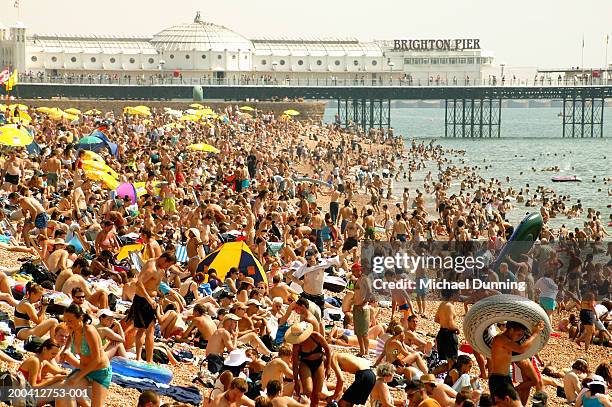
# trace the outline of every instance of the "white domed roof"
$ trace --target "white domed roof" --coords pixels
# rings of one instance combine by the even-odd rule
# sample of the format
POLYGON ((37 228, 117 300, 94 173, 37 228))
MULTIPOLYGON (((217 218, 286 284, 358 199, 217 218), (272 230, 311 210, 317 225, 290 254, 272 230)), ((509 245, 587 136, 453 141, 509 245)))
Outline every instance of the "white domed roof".
POLYGON ((198 12, 193 23, 183 24, 178 25, 165 29, 158 33, 152 38, 151 42, 159 52, 172 51, 181 51, 185 52, 194 51, 215 51, 219 52, 228 51, 249 51, 253 49, 253 45, 251 41, 229 29, 225 27, 202 21, 198 12))

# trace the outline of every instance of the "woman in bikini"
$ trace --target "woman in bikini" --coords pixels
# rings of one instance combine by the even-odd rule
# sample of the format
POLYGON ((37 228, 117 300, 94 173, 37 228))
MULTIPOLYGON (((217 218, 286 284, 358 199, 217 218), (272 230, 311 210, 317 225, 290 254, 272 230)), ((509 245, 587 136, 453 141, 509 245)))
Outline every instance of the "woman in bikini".
POLYGON ((64 311, 64 321, 70 329, 72 336, 72 344, 71 349, 72 353, 80 356, 80 363, 78 368, 74 370, 67 378, 66 385, 73 387, 84 387, 92 386, 91 401, 91 407, 102 407, 105 402, 110 384, 112 375, 112 369, 108 358, 103 348, 101 339, 97 329, 91 323, 91 319, 77 304, 72 304, 64 311))
POLYGON ((414 376, 419 374, 419 370, 423 374, 428 373, 427 364, 419 353, 409 351, 404 344, 404 329, 400 326, 396 325, 391 330, 391 336, 385 344, 382 352, 373 366, 378 366, 383 359, 387 362, 395 366, 398 373, 404 375, 408 381, 412 380, 414 376), (410 365, 416 364, 418 371, 410 365))
POLYGON ((49 302, 43 301, 43 288, 37 284, 30 282, 26 284, 26 296, 16 305, 14 314, 15 330, 17 338, 21 340, 25 340, 32 335, 41 337, 49 332, 52 340, 54 337, 54 331, 58 321, 54 318, 46 319, 46 309, 49 302), (33 327, 29 326, 31 321, 36 325, 33 327))
POLYGON ((40 346, 35 355, 25 360, 20 366, 18 370, 33 388, 44 388, 49 387, 65 379, 66 375, 65 371, 50 362, 60 353, 60 347, 53 339, 46 339, 40 346))
POLYGON ((311 407, 318 406, 320 394, 322 390, 325 379, 328 375, 330 370, 331 352, 327 342, 323 336, 314 330, 312 324, 305 322, 301 322, 293 325, 288 329, 285 335, 285 341, 293 346, 292 355, 292 361, 294 380, 294 391, 297 395, 304 394, 308 396, 311 402, 311 407))

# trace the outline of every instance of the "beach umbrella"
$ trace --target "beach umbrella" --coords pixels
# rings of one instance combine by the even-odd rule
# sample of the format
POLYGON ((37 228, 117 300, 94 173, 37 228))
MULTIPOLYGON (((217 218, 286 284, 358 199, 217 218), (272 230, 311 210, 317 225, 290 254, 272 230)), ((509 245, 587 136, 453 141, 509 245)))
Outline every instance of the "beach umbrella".
POLYGON ((101 144, 105 144, 103 140, 95 136, 88 136, 81 139, 80 139, 78 143, 79 147, 84 148, 88 150, 94 151, 96 151, 92 149, 95 148, 101 144))
MULTIPOLYGON (((148 193, 146 187, 146 182, 135 182, 133 185, 135 189, 137 197, 140 197, 148 193)), ((165 182, 161 181, 156 181, 152 183, 153 187, 153 192, 157 195, 155 196, 159 196, 161 192, 161 185, 165 182)))
POLYGON ((124 113, 131 115, 139 116, 143 116, 147 117, 151 116, 151 111, 147 109, 149 108, 136 107, 129 107, 129 106, 124 108, 124 113))
POLYGON ((187 149, 194 151, 209 152, 211 152, 217 154, 220 152, 218 149, 213 146, 212 146, 208 144, 201 143, 197 144, 192 144, 188 146, 187 145, 187 149))
POLYGON ((188 106, 196 109, 205 109, 206 107, 198 103, 193 103, 188 106))
POLYGON ((300 115, 300 112, 297 111, 292 109, 290 109, 283 112, 285 115, 292 116, 296 116, 300 115))
POLYGON ((109 174, 105 172, 93 170, 85 170, 85 176, 89 179, 95 182, 100 182, 105 189, 114 190, 120 185, 119 181, 118 181, 109 174))
POLYGON ((109 174, 114 177, 113 178, 117 179, 119 178, 117 173, 110 167, 104 163, 101 163, 97 161, 89 160, 84 160, 83 163, 83 169, 88 170, 92 170, 101 171, 109 174))
POLYGON ((88 150, 84 150, 84 156, 86 160, 89 160, 98 162, 104 164, 106 164, 104 158, 97 154, 96 152, 88 150))
POLYGON ((137 193, 135 188, 133 184, 131 183, 121 183, 115 190, 116 196, 122 199, 126 196, 128 196, 131 200, 132 204, 136 203, 137 197, 137 193))
POLYGON ((79 115, 83 113, 78 109, 74 108, 68 108, 70 109, 66 109, 65 112, 74 115, 79 115))
POLYGON ((262 281, 267 284, 267 277, 260 263, 250 250, 247 244, 243 241, 225 243, 220 247, 205 257, 199 264, 197 268, 198 272, 206 273, 209 269, 213 269, 217 271, 217 275, 222 281, 231 267, 234 267, 243 272, 249 277, 253 278, 256 283, 262 281))
POLYGON ((132 245, 128 245, 122 246, 121 250, 119 251, 115 257, 117 261, 120 261, 126 258, 133 252, 140 252, 143 250, 144 246, 143 244, 130 244, 132 245))
POLYGON ((11 104, 10 106, 9 104, 9 109, 12 110, 18 109, 19 110, 28 110, 28 106, 27 106, 23 104, 11 104))
POLYGON ((188 115, 184 115, 178 120, 185 121, 192 121, 194 122, 199 120, 198 116, 197 116, 193 114, 186 114, 188 115))
POLYGON ((253 111, 256 110, 252 107, 250 106, 242 106, 241 105, 240 110, 245 111, 253 111))
POLYGON ((97 115, 103 113, 100 110, 96 109, 90 109, 83 113, 86 115, 97 115))
POLYGON ((64 112, 62 110, 58 108, 40 107, 35 109, 38 113, 39 112, 47 114, 60 114, 64 112))
POLYGON ((8 146, 17 147, 22 147, 30 145, 33 141, 32 135, 24 128, 17 125, 5 125, 0 127, 0 144, 8 146))

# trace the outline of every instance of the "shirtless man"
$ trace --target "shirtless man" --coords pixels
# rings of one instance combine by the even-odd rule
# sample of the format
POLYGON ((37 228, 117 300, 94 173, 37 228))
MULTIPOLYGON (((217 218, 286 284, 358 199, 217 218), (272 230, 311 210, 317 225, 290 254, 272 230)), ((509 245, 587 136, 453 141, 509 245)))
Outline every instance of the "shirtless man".
POLYGON ((443 407, 450 407, 454 405, 457 392, 449 386, 442 382, 438 382, 433 374, 426 374, 420 377, 421 382, 425 385, 425 389, 428 396, 435 400, 443 407))
POLYGON ((300 397, 300 401, 296 401, 293 397, 287 396, 285 386, 283 386, 283 382, 278 380, 270 380, 265 387, 267 396, 271 401, 273 407, 306 407, 310 405, 310 401, 305 396, 301 395, 300 397))
POLYGON ((451 299, 454 293, 450 290, 442 290, 441 293, 442 300, 436 313, 434 321, 440 325, 439 331, 436 337, 437 348, 440 360, 446 360, 448 367, 449 371, 458 355, 458 347, 459 343, 458 338, 459 329, 456 323, 457 316, 451 299))
POLYGON ((58 182, 60 175, 62 167, 61 159, 57 158, 58 150, 52 150, 48 158, 41 163, 41 168, 45 173, 47 181, 47 184, 49 188, 49 192, 57 192, 58 182))
POLYGON ((402 207, 404 212, 408 212, 409 200, 409 190, 408 188, 404 188, 404 191, 402 195, 402 207))
POLYGON ((365 229, 357 223, 358 217, 357 213, 353 213, 350 221, 346 225, 344 231, 345 240, 342 249, 344 251, 350 251, 353 247, 357 247, 360 237, 365 233, 365 229))
POLYGON ((212 405, 219 407, 237 407, 246 405, 247 406, 255 406, 254 402, 244 396, 247 391, 248 387, 247 382, 242 378, 234 378, 230 385, 230 389, 216 397, 212 405))
POLYGON ((9 157, 4 165, 4 179, 3 188, 12 192, 16 191, 19 184, 22 173, 23 168, 23 164, 22 159, 18 158, 14 150, 10 150, 9 157))
POLYGON ((227 351, 230 352, 238 347, 238 340, 237 323, 241 318, 233 314, 226 314, 223 318, 220 325, 215 332, 211 335, 206 348, 206 357, 209 371, 214 374, 218 373, 223 367, 224 362, 223 353, 227 351))
POLYGON ((142 348, 142 337, 145 336, 145 343, 146 359, 147 363, 152 363, 153 358, 155 318, 155 309, 157 305, 156 299, 163 271, 176 263, 176 258, 173 253, 165 252, 160 257, 148 260, 144 265, 136 283, 136 290, 130 310, 128 312, 128 319, 133 322, 136 329, 135 339, 136 353, 137 360, 140 360, 142 348))
POLYGON ((401 214, 396 214, 396 220, 393 225, 392 232, 393 237, 399 241, 404 242, 407 240, 408 232, 408 226, 406 222, 403 218, 401 214))
POLYGON ((144 260, 154 258, 158 258, 162 253, 162 249, 157 240, 153 238, 153 235, 151 231, 147 229, 141 230, 141 235, 144 246, 143 254, 142 256, 144 260))
POLYGON ((293 392, 293 374, 291 365, 292 353, 292 347, 286 344, 284 344, 279 348, 278 357, 269 362, 263 369, 261 381, 262 388, 266 387, 270 381, 276 380, 283 383, 288 382, 283 388, 283 395, 290 396, 293 392))
POLYGON ((285 282, 281 281, 281 276, 277 274, 272 277, 273 287, 269 291, 269 297, 272 298, 280 297, 283 301, 283 303, 287 304, 290 297, 296 298, 298 295, 298 293, 287 285, 285 282))
POLYGON ((312 231, 316 236, 316 245, 317 249, 321 254, 324 250, 324 246, 322 236, 322 231, 324 223, 324 218, 318 209, 314 211, 313 216, 311 220, 311 227, 312 231))
POLYGON ((375 240, 375 226, 376 228, 375 218, 373 214, 373 210, 372 209, 368 209, 364 218, 363 224, 363 228, 365 229, 364 239, 369 240, 375 240))
MULTIPOLYGON (((491 349, 492 356, 488 366, 490 374, 489 377, 489 389, 493 397, 500 397, 498 391, 503 385, 507 384, 512 385, 512 380, 509 373, 513 351, 520 354, 527 351, 532 345, 537 338, 544 327, 544 321, 540 321, 535 325, 531 331, 531 336, 521 344, 517 342, 523 338, 528 328, 519 323, 508 320, 505 331, 494 337, 492 342, 491 349)), ((517 386, 516 390, 519 394, 523 405, 526 405, 528 399, 531 386, 531 382, 527 381, 517 386)))
POLYGON ((356 376, 354 381, 343 394, 338 403, 339 407, 351 407, 354 405, 360 405, 365 404, 376 382, 376 375, 370 367, 370 362, 366 359, 346 353, 333 352, 331 358, 331 368, 333 369, 336 379, 335 392, 330 398, 337 401, 344 389, 344 380, 343 373, 348 373, 356 376))
POLYGON ((404 343, 422 352, 426 355, 430 355, 431 351, 433 347, 433 342, 428 341, 423 338, 423 336, 416 332, 418 320, 416 315, 410 315, 407 319, 406 330, 405 328, 404 335, 405 333, 404 343))
POLYGON ((24 224, 22 235, 24 241, 28 247, 32 245, 31 244, 29 233, 34 228, 38 228, 42 235, 47 236, 47 226, 50 218, 39 201, 32 197, 22 197, 18 192, 12 192, 8 197, 11 204, 16 205, 18 204, 22 210, 24 215, 27 219, 24 224), (29 213, 29 218, 26 217, 29 213))
POLYGON ((191 319, 189 326, 180 339, 185 341, 196 328, 198 333, 199 333, 200 339, 199 341, 201 345, 206 346, 211 337, 217 328, 216 324, 208 314, 206 307, 202 304, 196 304, 193 310, 193 315, 187 319, 191 319))
POLYGON ((96 307, 101 309, 108 308, 108 293, 103 289, 91 290, 85 278, 90 276, 90 269, 86 266, 80 266, 84 263, 79 262, 75 268, 74 264, 70 275, 67 271, 63 276, 61 272, 56 283, 56 289, 60 290, 60 283, 61 285, 61 291, 69 296, 75 288, 81 289, 84 293, 87 301, 96 307), (60 277, 65 280, 60 280, 60 277))
POLYGON ((289 319, 291 315, 294 311, 300 316, 300 322, 304 321, 310 323, 320 334, 324 336, 324 328, 322 323, 317 318, 309 309, 309 301, 305 298, 299 298, 297 301, 290 304, 285 313, 279 320, 279 326, 285 324, 289 319))
POLYGON ((344 206, 341 208, 339 217, 341 229, 341 233, 344 234, 344 233, 346 226, 352 218, 353 214, 353 209, 350 205, 350 201, 348 199, 344 201, 344 206))
POLYGON ((368 278, 362 272, 360 265, 357 263, 352 268, 353 276, 357 278, 354 287, 353 318, 355 335, 357 336, 360 349, 359 355, 368 355, 369 351, 369 338, 368 334, 370 323, 370 308, 368 303, 372 300, 372 294, 368 278))
POLYGON ((67 244, 64 240, 60 239, 56 239, 51 241, 53 245, 53 250, 51 254, 47 257, 46 262, 48 269, 51 273, 57 274, 59 272, 68 268, 68 261, 69 253, 65 249, 67 244))
POLYGON ((80 186, 75 187, 72 195, 73 201, 73 208, 75 209, 77 217, 80 218, 86 214, 87 208, 87 204, 86 193, 90 190, 91 186, 91 180, 85 179, 80 186))

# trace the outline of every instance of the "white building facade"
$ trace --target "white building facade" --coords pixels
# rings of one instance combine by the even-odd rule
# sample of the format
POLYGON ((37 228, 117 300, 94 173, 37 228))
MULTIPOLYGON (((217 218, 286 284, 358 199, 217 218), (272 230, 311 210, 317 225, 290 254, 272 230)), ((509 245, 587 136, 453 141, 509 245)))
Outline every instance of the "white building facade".
POLYGON ((9 28, 0 25, 0 65, 11 66, 20 72, 35 77, 98 76, 146 78, 170 76, 179 77, 183 80, 213 80, 233 83, 260 80, 295 83, 330 81, 376 83, 402 80, 417 85, 452 83, 464 84, 466 80, 473 84, 481 83, 499 70, 493 67, 493 55, 479 48, 479 40, 404 40, 361 42, 355 39, 339 39, 271 38, 248 39, 225 27, 203 21, 198 13, 192 23, 177 25, 163 30, 152 37, 41 35, 26 33, 26 27, 19 23, 9 28))

